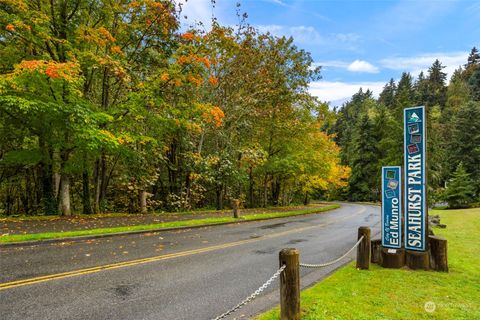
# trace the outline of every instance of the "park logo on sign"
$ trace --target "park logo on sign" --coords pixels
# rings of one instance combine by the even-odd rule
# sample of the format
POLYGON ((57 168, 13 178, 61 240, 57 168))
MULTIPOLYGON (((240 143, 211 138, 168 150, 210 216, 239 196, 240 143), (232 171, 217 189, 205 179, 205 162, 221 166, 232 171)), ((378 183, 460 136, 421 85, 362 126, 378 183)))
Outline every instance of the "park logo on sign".
POLYGON ((425 166, 426 158, 426 145, 425 140, 426 128, 425 124, 426 120, 424 106, 409 108, 404 109, 404 166, 405 176, 404 180, 405 188, 405 248, 410 250, 423 251, 426 249, 426 229, 425 222, 427 214, 426 201, 426 170, 425 166))
POLYGON ((408 121, 411 122, 419 122, 421 121, 419 116, 414 112, 412 112, 410 116, 408 121))
POLYGON ((397 249, 402 247, 401 238, 402 234, 401 229, 401 219, 402 215, 401 202, 401 168, 397 166, 382 167, 382 247, 397 249))

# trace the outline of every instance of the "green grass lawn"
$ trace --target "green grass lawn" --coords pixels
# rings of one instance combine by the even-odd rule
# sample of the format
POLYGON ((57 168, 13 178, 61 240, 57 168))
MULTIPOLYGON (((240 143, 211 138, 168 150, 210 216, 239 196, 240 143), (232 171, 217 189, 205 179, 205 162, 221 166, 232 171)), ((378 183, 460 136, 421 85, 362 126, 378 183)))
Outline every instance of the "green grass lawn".
MULTIPOLYGON (((443 236, 448 240, 449 273, 384 269, 374 264, 370 270, 361 271, 356 269, 352 262, 313 287, 304 291, 301 296, 302 320, 315 319, 348 319, 363 320, 386 319, 460 319, 471 320, 480 319, 480 208, 461 210, 434 210, 429 214, 440 214, 442 223, 447 224, 447 229, 434 229, 435 234, 443 236), (433 313, 426 313, 424 306, 429 300, 437 306, 433 313)), ((256 319, 263 320, 279 319, 278 308, 261 315, 256 319)))
POLYGON ((231 217, 209 218, 167 222, 155 224, 130 226, 124 227, 102 228, 88 230, 70 231, 27 234, 9 235, 0 236, 0 243, 4 243, 41 240, 59 238, 84 236, 102 234, 118 233, 122 232, 147 230, 167 228, 188 227, 206 225, 212 225, 225 223, 260 220, 278 218, 301 215, 319 213, 338 208, 341 206, 337 204, 325 205, 327 206, 309 208, 301 210, 266 213, 252 214, 242 216, 238 219, 231 217))

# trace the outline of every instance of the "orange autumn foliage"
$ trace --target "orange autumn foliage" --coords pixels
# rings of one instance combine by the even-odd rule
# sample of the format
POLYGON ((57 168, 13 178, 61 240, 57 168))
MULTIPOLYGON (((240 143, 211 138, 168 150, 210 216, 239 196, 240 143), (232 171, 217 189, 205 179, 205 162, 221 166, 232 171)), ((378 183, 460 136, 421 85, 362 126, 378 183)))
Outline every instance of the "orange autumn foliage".
POLYGON ((214 86, 218 85, 219 81, 218 82, 218 78, 214 77, 216 76, 211 75, 208 80, 209 83, 213 86, 214 86))
POLYGON ((120 47, 118 46, 114 46, 110 49, 112 53, 118 54, 122 53, 122 51, 120 47))
POLYGON ((188 40, 192 40, 196 37, 195 36, 193 33, 188 32, 183 34, 182 33, 181 38, 184 39, 188 40))
POLYGON ((79 71, 79 67, 78 63, 74 62, 70 62, 62 63, 53 61, 37 60, 25 60, 18 64, 15 69, 15 73, 18 74, 26 72, 37 72, 43 74, 52 79, 60 79, 68 81, 74 80, 78 75, 79 71))
POLYGON ((20 69, 32 71, 38 69, 38 67, 44 62, 40 60, 25 60, 21 62, 17 67, 20 69))
POLYGON ((140 3, 136 1, 133 1, 129 4, 130 8, 136 8, 140 7, 140 3))
POLYGON ((190 74, 189 74, 187 78, 187 79, 190 83, 195 84, 198 88, 198 86, 202 85, 203 81, 204 80, 199 77, 195 77, 194 75, 190 74))
POLYGON ((12 32, 16 30, 15 29, 14 25, 10 24, 9 23, 6 27, 6 31, 7 30, 12 32))
POLYGON ((206 57, 202 57, 204 58, 199 58, 199 62, 200 61, 204 64, 206 68, 210 68, 211 66, 209 59, 206 57))
POLYGON ((160 77, 161 80, 163 81, 167 81, 171 78, 170 77, 168 73, 163 73, 160 77))
POLYGON ((211 66, 210 60, 206 57, 202 57, 192 54, 188 54, 190 55, 183 55, 178 57, 177 59, 177 63, 181 65, 188 64, 199 63, 203 64, 206 68, 210 68, 211 66))
POLYGON ((202 118, 208 123, 211 123, 215 125, 215 127, 220 127, 222 124, 225 116, 224 112, 218 107, 216 106, 205 112, 202 114, 202 118))
POLYGON ((98 30, 99 33, 107 40, 111 42, 115 42, 116 40, 111 34, 105 27, 100 27, 98 30))
POLYGON ((59 74, 57 66, 52 64, 53 65, 50 65, 46 68, 45 73, 47 76, 54 79, 59 78, 59 74))

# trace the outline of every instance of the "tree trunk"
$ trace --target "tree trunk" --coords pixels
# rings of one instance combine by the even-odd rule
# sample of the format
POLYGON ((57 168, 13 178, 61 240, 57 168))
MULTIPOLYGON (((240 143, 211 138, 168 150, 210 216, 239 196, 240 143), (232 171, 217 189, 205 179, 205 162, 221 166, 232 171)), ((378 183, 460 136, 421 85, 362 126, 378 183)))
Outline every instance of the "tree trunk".
POLYGON ((146 214, 147 212, 147 193, 145 190, 141 190, 139 193, 140 211, 141 213, 146 214))
POLYGON ((309 203, 309 199, 308 192, 305 192, 304 203, 304 205, 308 205, 309 203))
POLYGON ((71 216, 70 195, 70 179, 68 175, 64 173, 64 174, 61 175, 60 183, 59 202, 59 210, 62 215, 67 216, 71 216))
POLYGON ((263 207, 267 207, 268 201, 268 182, 267 175, 265 175, 263 185, 263 207))
POLYGON ((106 157, 105 152, 102 152, 101 161, 101 172, 100 170, 101 178, 100 190, 99 199, 99 206, 101 211, 103 211, 105 196, 106 198, 107 180, 107 174, 106 161, 106 157))
POLYGON ((107 174, 106 165, 106 156, 103 150, 101 157, 97 160, 96 165, 95 176, 96 180, 95 193, 94 209, 94 213, 100 213, 102 209, 102 204, 105 197, 106 191, 106 178, 107 174))
POLYGON ((82 196, 83 214, 91 214, 92 212, 91 204, 90 199, 90 192, 89 177, 89 173, 87 169, 86 168, 86 164, 84 161, 84 168, 82 174, 82 190, 83 188, 82 196))
POLYGON ((28 168, 25 171, 25 194, 23 198, 23 202, 24 212, 25 215, 29 215, 30 213, 30 206, 32 201, 31 194, 31 185, 30 181, 31 181, 28 168))
POLYGON ((177 145, 176 141, 174 141, 170 144, 170 148, 167 152, 167 158, 169 162, 167 166, 168 172, 169 183, 169 187, 170 193, 178 193, 179 191, 177 187, 177 172, 178 168, 177 157, 177 145))
POLYGON ((272 200, 274 205, 278 205, 279 201, 278 202, 281 189, 281 184, 276 178, 272 183, 272 200))
POLYGON ((190 172, 187 172, 185 178, 185 187, 186 197, 186 201, 190 206, 191 204, 191 177, 190 172))
POLYGON ((52 165, 48 163, 43 159, 39 167, 40 172, 40 176, 42 188, 42 201, 43 207, 45 214, 56 214, 57 212, 56 200, 54 194, 53 178, 52 165))
POLYGON ((12 211, 12 201, 13 199, 10 193, 11 188, 8 188, 7 186, 7 191, 5 203, 5 211, 7 216, 11 215, 12 214, 11 209, 12 211))
POLYGON ((216 209, 219 210, 223 210, 223 186, 221 185, 216 187, 216 209))
POLYGON ((100 171, 100 159, 96 161, 95 166, 95 194, 93 212, 97 215, 100 211, 100 205, 99 207, 100 199, 101 182, 100 171))
POLYGON ((54 188, 54 195, 57 200, 59 198, 60 186, 61 177, 60 173, 56 172, 53 174, 54 188))
POLYGON ((251 208, 255 207, 254 206, 254 202, 253 204, 254 198, 254 185, 253 174, 253 170, 251 166, 249 169, 249 182, 248 201, 248 206, 251 208))

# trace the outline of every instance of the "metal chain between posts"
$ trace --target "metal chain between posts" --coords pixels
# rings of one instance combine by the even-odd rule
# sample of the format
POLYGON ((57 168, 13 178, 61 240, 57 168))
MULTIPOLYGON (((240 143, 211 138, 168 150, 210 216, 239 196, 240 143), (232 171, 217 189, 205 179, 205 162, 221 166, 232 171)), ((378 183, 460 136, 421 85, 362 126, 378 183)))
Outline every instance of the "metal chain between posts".
POLYGON ((224 318, 239 309, 253 300, 258 296, 283 272, 286 267, 286 265, 284 265, 278 269, 272 276, 270 279, 269 279, 253 293, 248 297, 230 310, 215 318, 212 320, 219 320, 224 318))
POLYGON ((334 264, 338 262, 347 256, 360 244, 364 237, 365 236, 362 236, 353 247, 340 257, 330 262, 325 263, 321 264, 312 264, 300 263, 300 267, 309 268, 321 268, 329 266, 334 264))

